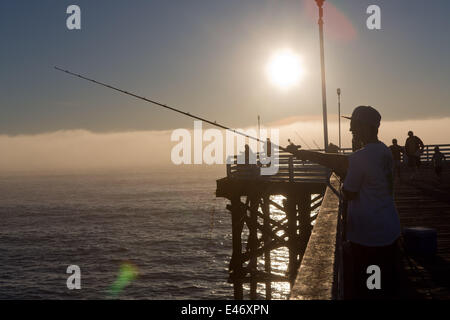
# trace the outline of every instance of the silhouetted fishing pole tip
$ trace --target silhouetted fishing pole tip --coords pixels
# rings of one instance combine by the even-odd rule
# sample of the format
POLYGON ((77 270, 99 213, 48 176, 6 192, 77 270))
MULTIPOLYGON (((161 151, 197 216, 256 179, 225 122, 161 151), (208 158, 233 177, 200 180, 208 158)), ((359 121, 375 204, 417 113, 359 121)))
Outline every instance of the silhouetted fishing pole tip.
MULTIPOLYGON (((264 141, 254 137, 245 134, 239 131, 235 130, 218 123, 203 118, 178 109, 174 107, 168 106, 159 102, 150 99, 136 94, 135 93, 126 91, 108 84, 72 72, 61 68, 56 66, 53 67, 57 70, 64 72, 70 75, 78 77, 81 79, 95 83, 104 87, 106 87, 118 92, 146 101, 152 104, 157 105, 178 113, 186 115, 190 117, 216 126, 226 130, 231 131, 236 134, 238 134, 247 138, 252 139, 264 143, 264 141)), ((280 146, 272 145, 273 147, 277 147, 281 150, 286 151, 286 149, 280 146)))

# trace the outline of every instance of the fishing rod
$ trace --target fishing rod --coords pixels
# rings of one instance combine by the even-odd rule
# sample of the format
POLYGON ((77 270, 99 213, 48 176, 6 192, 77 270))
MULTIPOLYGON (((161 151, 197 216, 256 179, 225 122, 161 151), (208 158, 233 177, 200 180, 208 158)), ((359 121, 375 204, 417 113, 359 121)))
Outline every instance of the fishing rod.
POLYGON ((320 146, 313 140, 312 140, 314 144, 317 148, 318 149, 320 150, 320 146))
POLYGON ((308 148, 311 149, 311 148, 308 144, 300 135, 297 131, 294 131, 297 135, 308 148))
MULTIPOLYGON (((79 78, 105 87, 136 98, 147 102, 170 110, 184 115, 198 120, 203 121, 214 126, 227 130, 258 142, 266 143, 260 139, 246 134, 218 123, 215 121, 211 121, 207 119, 189 113, 176 108, 145 97, 113 86, 87 77, 55 66, 54 68, 57 70, 65 73, 79 78)), ((291 152, 285 148, 278 146, 274 144, 273 146, 278 148, 284 152, 291 152)))

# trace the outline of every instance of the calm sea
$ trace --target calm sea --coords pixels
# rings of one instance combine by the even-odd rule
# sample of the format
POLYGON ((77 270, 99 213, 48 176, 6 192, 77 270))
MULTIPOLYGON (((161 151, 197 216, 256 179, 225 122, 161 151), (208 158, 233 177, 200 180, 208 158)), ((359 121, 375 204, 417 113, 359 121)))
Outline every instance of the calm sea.
MULTIPOLYGON (((225 208, 226 200, 215 198, 215 180, 225 174, 224 167, 206 170, 168 170, 156 172, 132 172, 84 174, 18 175, 0 176, 0 299, 105 299, 112 298, 109 290, 118 278, 120 269, 124 264, 133 265, 138 274, 114 297, 122 299, 233 299, 233 286, 227 282, 229 261, 231 254, 231 217, 225 208), (81 290, 69 290, 65 284, 69 275, 65 272, 69 265, 78 265, 81 270, 81 290)), ((281 248, 272 256, 274 272, 280 274, 286 270, 287 254, 285 248, 281 248)), ((285 299, 290 287, 282 282, 274 285, 274 298, 285 299)), ((258 291, 263 294, 264 290, 261 286, 258 291)))

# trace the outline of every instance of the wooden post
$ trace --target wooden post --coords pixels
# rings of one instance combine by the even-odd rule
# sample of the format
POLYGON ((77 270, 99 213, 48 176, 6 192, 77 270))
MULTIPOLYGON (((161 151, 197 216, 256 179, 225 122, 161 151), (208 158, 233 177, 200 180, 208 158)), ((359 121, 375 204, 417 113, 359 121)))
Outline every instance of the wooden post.
MULTIPOLYGON (((269 231, 271 227, 270 222, 270 212, 269 195, 265 195, 263 199, 263 203, 262 208, 264 219, 264 225, 263 240, 265 247, 270 240, 270 236, 269 231)), ((265 272, 269 278, 271 274, 271 256, 270 254, 271 250, 267 249, 264 254, 265 272)), ((271 281, 272 280, 268 279, 265 284, 266 288, 266 300, 271 300, 271 281)))
POLYGON ((256 277, 257 269, 257 255, 255 254, 257 249, 257 212, 259 205, 259 199, 256 195, 252 195, 250 199, 250 225, 248 225, 249 229, 249 248, 250 254, 253 254, 249 262, 250 270, 250 278, 251 276, 250 285, 250 300, 257 300, 257 281, 256 277))
POLYGON ((294 181, 294 169, 293 158, 291 155, 289 158, 289 181, 292 182, 294 181))
POLYGON ((289 261, 288 272, 290 280, 291 286, 292 286, 295 280, 297 261, 297 226, 296 211, 296 207, 295 194, 290 193, 287 197, 286 208, 286 213, 288 220, 288 232, 289 254, 289 261))
POLYGON ((234 291, 234 299, 239 300, 243 300, 242 271, 242 240, 241 236, 242 232, 242 216, 243 210, 241 205, 240 196, 236 196, 231 199, 232 211, 232 245, 233 249, 232 254, 232 261, 231 265, 232 269, 232 275, 234 291))
POLYGON ((299 245, 301 250, 299 252, 299 262, 302 258, 312 231, 311 220, 311 193, 306 190, 299 195, 298 202, 299 213, 298 217, 299 225, 299 245))

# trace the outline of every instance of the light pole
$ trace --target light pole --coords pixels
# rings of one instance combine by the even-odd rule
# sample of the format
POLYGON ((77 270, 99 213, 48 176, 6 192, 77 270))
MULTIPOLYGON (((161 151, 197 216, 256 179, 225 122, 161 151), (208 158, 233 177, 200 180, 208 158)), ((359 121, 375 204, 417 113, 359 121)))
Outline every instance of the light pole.
MULTIPOLYGON (((258 123, 258 133, 257 138, 259 139, 261 138, 260 123, 260 116, 259 113, 257 117, 258 123)), ((259 154, 261 150, 259 150, 260 145, 259 141, 257 145, 257 151, 258 157, 259 159, 259 154)))
POLYGON ((320 38, 320 44, 321 66, 322 90, 323 115, 324 138, 324 142, 325 150, 326 151, 328 147, 328 139, 327 116, 327 110, 326 93, 325 70, 324 47, 323 21, 323 4, 325 0, 315 0, 319 9, 319 21, 318 19, 320 38))
POLYGON ((339 150, 341 150, 341 124, 340 107, 340 101, 341 89, 339 88, 337 89, 338 101, 338 119, 339 137, 339 150))

